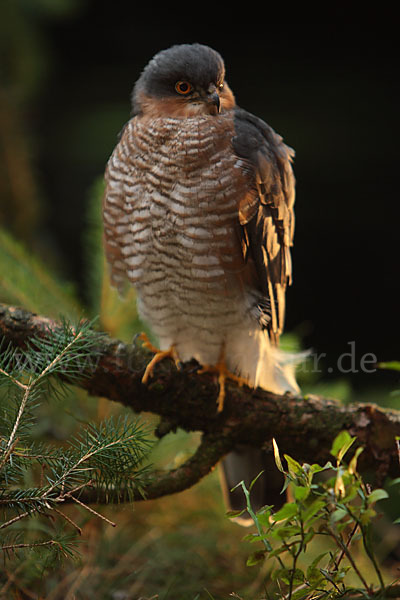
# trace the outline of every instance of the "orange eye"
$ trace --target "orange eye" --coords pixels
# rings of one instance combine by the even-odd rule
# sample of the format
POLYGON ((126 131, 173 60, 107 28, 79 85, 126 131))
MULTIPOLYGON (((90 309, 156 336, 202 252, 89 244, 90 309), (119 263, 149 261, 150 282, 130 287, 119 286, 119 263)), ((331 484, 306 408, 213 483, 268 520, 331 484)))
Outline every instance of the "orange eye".
POLYGON ((179 94, 186 95, 190 93, 192 91, 192 87, 190 83, 186 81, 178 81, 175 85, 175 89, 179 94))

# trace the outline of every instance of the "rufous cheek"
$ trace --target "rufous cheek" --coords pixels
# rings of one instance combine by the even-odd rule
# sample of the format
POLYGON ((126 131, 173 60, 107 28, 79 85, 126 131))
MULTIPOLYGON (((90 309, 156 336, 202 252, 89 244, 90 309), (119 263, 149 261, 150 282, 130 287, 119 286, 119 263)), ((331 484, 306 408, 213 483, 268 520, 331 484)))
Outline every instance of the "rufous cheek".
POLYGON ((222 90, 220 93, 221 105, 224 110, 229 110, 233 108, 234 108, 235 104, 236 104, 234 95, 227 83, 225 82, 222 90))

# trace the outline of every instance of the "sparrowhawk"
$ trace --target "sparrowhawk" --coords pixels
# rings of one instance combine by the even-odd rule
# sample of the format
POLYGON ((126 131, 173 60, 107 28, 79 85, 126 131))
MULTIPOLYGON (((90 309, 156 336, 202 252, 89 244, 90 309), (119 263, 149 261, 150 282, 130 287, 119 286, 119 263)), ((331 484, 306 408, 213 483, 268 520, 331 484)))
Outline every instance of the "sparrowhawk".
MULTIPOLYGON (((219 53, 198 43, 177 45, 158 53, 147 65, 135 84, 132 96, 132 117, 125 126, 106 168, 106 188, 103 206, 105 250, 111 269, 111 281, 121 289, 126 279, 137 289, 139 316, 150 325, 159 342, 159 350, 144 376, 147 381, 157 360, 169 354, 183 362, 194 358, 206 369, 213 369, 220 374, 219 410, 223 408, 224 380, 226 376, 239 377, 251 386, 258 386, 276 393, 297 392, 293 360, 277 347, 285 313, 285 288, 291 280, 290 248, 293 243, 295 183, 291 164, 294 153, 268 124, 238 106, 225 78, 224 62, 219 53)), ((246 448, 230 454, 223 462, 228 489, 242 479, 248 481, 263 468, 261 451, 246 448)), ((264 501, 261 483, 256 505, 264 501)), ((234 508, 242 504, 231 499, 234 508)))

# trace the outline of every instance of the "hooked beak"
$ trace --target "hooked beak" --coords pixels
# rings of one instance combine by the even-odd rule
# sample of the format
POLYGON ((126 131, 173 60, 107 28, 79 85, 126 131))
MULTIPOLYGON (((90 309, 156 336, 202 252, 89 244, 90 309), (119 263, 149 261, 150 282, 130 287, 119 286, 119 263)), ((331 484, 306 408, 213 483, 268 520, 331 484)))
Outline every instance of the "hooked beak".
POLYGON ((219 94, 215 91, 213 92, 207 96, 207 103, 209 110, 210 114, 216 115, 216 114, 220 113, 221 109, 221 103, 219 94))

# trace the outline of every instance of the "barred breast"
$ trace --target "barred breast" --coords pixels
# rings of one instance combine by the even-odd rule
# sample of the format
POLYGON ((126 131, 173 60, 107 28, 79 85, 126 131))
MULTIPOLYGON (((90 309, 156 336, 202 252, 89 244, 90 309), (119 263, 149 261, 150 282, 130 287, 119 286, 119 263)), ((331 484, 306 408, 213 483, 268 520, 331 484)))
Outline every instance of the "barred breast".
POLYGON ((162 350, 174 345, 182 361, 195 357, 199 362, 215 364, 230 331, 244 329, 249 336, 248 315, 245 304, 246 293, 240 275, 245 266, 236 229, 238 222, 238 204, 249 186, 241 160, 232 151, 233 123, 230 114, 217 117, 206 116, 184 119, 163 118, 149 120, 135 116, 127 125, 107 165, 106 176, 107 184, 103 208, 105 244, 114 284, 120 287, 127 278, 137 289, 139 315, 152 326, 162 350))

